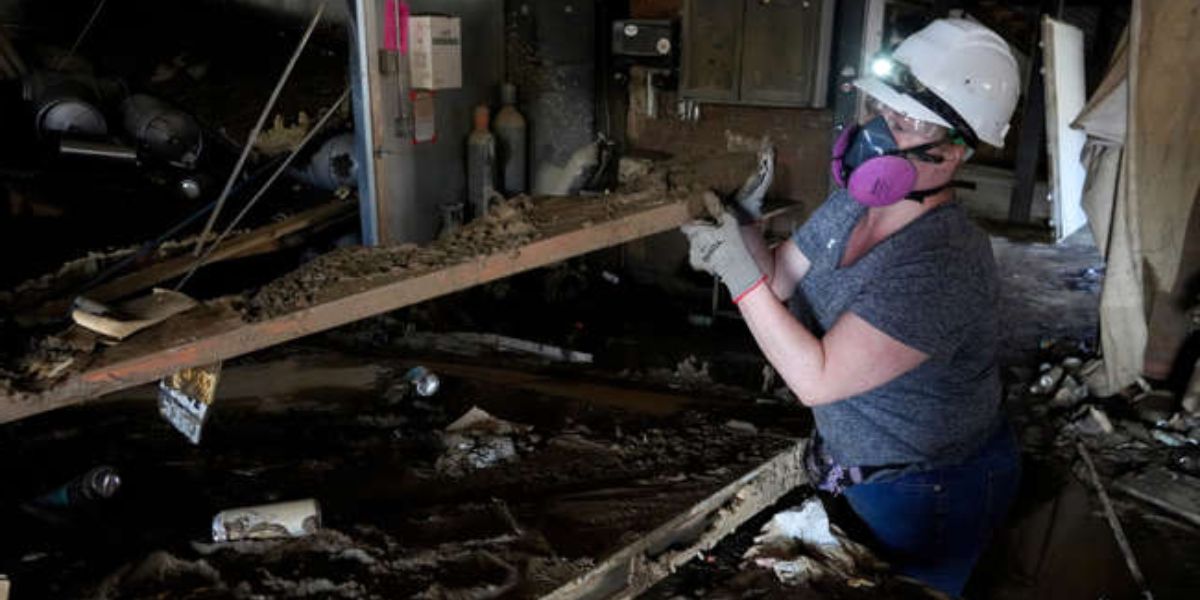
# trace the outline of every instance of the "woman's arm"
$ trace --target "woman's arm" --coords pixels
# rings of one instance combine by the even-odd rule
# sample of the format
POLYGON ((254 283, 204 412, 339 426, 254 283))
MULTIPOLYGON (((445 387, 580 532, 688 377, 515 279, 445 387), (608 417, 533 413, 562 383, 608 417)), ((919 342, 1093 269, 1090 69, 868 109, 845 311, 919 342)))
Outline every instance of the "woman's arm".
POLYGON ((793 294, 796 286, 810 268, 811 264, 791 238, 778 245, 773 251, 767 247, 759 226, 755 225, 743 225, 739 229, 744 244, 757 265, 766 277, 772 291, 778 299, 785 301, 793 294))
POLYGON ((824 405, 874 389, 915 368, 928 359, 928 355, 888 336, 853 313, 846 312, 822 339, 817 338, 800 324, 776 296, 763 285, 746 293, 737 305, 757 342, 769 361, 802 403, 809 406, 824 405))

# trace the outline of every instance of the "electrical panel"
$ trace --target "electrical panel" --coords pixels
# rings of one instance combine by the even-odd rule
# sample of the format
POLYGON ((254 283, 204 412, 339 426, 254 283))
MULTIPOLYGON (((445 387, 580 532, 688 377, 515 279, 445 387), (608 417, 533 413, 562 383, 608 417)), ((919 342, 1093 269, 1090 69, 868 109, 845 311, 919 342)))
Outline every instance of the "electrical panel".
POLYGON ((612 51, 614 55, 634 60, 647 59, 668 62, 677 52, 674 22, 668 20, 626 19, 614 21, 612 28, 612 51))

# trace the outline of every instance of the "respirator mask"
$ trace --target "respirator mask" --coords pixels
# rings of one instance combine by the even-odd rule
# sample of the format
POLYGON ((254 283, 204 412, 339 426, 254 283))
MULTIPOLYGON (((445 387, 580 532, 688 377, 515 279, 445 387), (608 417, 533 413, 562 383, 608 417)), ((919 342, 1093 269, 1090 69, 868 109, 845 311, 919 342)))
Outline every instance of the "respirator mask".
POLYGON ((912 118, 879 103, 874 106, 877 115, 862 126, 848 126, 840 135, 834 145, 832 155, 833 179, 857 201, 869 207, 887 206, 906 198, 919 201, 948 187, 951 183, 925 190, 914 190, 917 178, 916 166, 909 159, 932 163, 941 163, 943 159, 928 152, 932 148, 948 143, 962 144, 967 147, 967 158, 980 141, 972 126, 947 102, 918 79, 905 64, 882 55, 872 62, 872 71, 876 78, 894 91, 916 102, 938 116, 951 133, 951 137, 939 136, 937 130, 941 125, 912 118), (888 123, 894 123, 899 131, 914 132, 923 139, 940 138, 936 141, 900 150, 888 123))
POLYGON ((949 142, 944 139, 900 150, 883 115, 878 115, 862 125, 852 125, 845 128, 834 143, 831 164, 834 181, 841 187, 846 188, 852 198, 868 207, 888 206, 906 198, 919 201, 944 189, 946 185, 927 190, 914 190, 917 179, 917 169, 909 158, 930 163, 941 163, 943 158, 928 153, 928 150, 949 142))

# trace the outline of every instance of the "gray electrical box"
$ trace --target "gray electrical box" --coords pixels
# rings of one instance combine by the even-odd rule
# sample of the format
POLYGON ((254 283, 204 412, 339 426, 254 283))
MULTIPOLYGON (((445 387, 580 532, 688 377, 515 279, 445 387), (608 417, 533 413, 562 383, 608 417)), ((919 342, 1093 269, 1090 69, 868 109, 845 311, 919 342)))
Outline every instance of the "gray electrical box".
POLYGON ((612 30, 612 54, 635 59, 668 59, 677 53, 674 26, 670 20, 626 19, 613 22, 612 30))
POLYGON ((827 93, 834 0, 684 0, 681 97, 698 101, 771 106, 824 107, 827 93))

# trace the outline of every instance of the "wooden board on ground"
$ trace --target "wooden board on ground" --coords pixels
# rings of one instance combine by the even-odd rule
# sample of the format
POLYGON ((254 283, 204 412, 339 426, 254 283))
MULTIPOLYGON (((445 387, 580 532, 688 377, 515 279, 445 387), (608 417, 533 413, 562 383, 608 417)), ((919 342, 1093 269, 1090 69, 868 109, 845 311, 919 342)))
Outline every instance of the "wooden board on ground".
POLYGON ((1200 479, 1186 475, 1173 472, 1163 467, 1154 467, 1143 472, 1125 475, 1113 483, 1115 489, 1159 508, 1196 526, 1200 526, 1200 479))
POLYGON ((596 568, 564 585, 545 597, 550 600, 598 600, 608 598, 631 598, 648 589, 696 556, 697 552, 710 549, 751 517, 775 503, 786 493, 807 482, 803 464, 804 442, 799 442, 648 534, 602 561, 596 568))
POLYGON ((442 266, 394 276, 366 278, 354 285, 312 291, 315 302, 252 323, 226 303, 208 303, 137 335, 91 359, 87 367, 35 393, 6 388, 0 394, 0 422, 8 422, 69 405, 151 381, 184 368, 221 361, 533 269, 675 228, 705 213, 700 196, 663 200, 661 192, 656 196, 643 195, 623 203, 608 197, 539 200, 534 206, 553 205, 553 212, 542 211, 540 235, 519 247, 507 247, 442 266))

